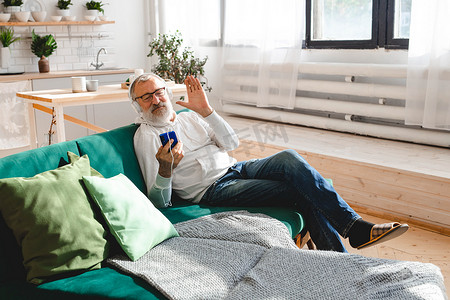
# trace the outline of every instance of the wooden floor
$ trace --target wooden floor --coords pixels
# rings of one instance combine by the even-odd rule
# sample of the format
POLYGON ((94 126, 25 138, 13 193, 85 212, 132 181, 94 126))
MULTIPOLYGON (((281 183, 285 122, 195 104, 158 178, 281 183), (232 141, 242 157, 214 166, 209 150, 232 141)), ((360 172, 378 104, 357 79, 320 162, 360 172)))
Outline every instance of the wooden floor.
MULTIPOLYGON (((362 255, 364 256, 398 260, 409 261, 414 261, 426 263, 431 263, 438 266, 443 274, 447 292, 447 295, 450 299, 450 237, 418 228, 410 225, 410 229, 403 235, 393 240, 375 246, 360 250, 355 249, 350 246, 347 239, 343 240, 345 246, 349 253, 362 255)), ((363 218, 373 223, 383 223, 393 221, 359 213, 363 218)))
MULTIPOLYGON (((437 176, 441 178, 450 179, 450 149, 405 143, 374 138, 357 136, 350 134, 327 131, 291 125, 281 125, 259 120, 253 120, 232 115, 220 113, 235 130, 241 139, 241 146, 233 155, 239 160, 250 159, 259 156, 264 157, 271 154, 280 148, 291 148, 330 157, 389 167, 419 173, 425 176, 437 176)), ((444 276, 447 292, 450 296, 450 236, 427 230, 410 223, 410 230, 402 236, 396 239, 376 246, 361 250, 351 248, 347 240, 343 241, 350 253, 372 257, 433 263, 440 268, 444 276)), ((367 214, 366 210, 353 207, 364 218, 374 223, 392 222, 392 219, 367 214)), ((449 206, 443 208, 449 211, 449 206)))

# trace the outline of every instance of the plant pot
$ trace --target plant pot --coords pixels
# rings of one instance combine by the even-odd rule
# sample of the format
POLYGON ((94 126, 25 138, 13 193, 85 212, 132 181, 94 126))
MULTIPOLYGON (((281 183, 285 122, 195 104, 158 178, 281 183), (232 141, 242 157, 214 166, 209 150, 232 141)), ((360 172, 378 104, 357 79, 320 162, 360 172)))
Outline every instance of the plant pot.
POLYGON ((5 13, 10 13, 12 15, 16 12, 20 12, 21 10, 21 6, 7 6, 9 7, 5 7, 4 10, 5 13))
POLYGON ((9 7, 5 7, 4 10, 5 13, 9 13, 11 15, 10 22, 16 22, 17 20, 16 16, 15 18, 15 13, 21 11, 21 6, 7 6, 9 7))
POLYGON ((95 20, 94 18, 95 21, 98 17, 99 11, 95 9, 91 10, 87 10, 86 15, 87 16, 95 16, 95 20))
POLYGON ((9 47, 2 47, 1 49, 0 47, 1 64, 1 68, 8 68, 9 66, 10 57, 11 55, 9 47))
POLYGON ((59 16, 70 16, 70 9, 58 9, 57 11, 59 16))
POLYGON ((50 69, 49 68, 49 62, 47 58, 43 56, 42 56, 38 62, 39 72, 42 73, 48 73, 50 69))

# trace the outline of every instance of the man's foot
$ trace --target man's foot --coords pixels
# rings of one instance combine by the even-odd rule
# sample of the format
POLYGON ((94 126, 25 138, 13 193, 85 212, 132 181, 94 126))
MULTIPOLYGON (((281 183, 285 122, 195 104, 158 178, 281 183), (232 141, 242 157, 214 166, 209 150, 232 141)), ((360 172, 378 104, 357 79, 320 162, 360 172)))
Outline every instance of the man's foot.
POLYGON ((388 241, 401 235, 406 232, 410 227, 406 224, 401 224, 397 222, 392 223, 378 224, 372 226, 368 240, 355 245, 350 238, 350 243, 353 248, 362 249, 367 247, 376 245, 380 243, 388 241))

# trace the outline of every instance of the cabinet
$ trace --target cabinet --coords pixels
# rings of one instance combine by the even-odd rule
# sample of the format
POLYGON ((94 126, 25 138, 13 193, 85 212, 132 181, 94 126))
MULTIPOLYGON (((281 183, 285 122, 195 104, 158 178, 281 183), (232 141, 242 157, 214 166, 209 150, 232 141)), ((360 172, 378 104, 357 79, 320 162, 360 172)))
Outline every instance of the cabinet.
MULTIPOLYGON (((92 123, 109 130, 122 126, 131 124, 136 119, 136 113, 128 102, 120 102, 116 103, 112 103, 92 105, 68 107, 64 109, 64 113, 79 119, 92 123)), ((55 89, 71 89, 71 77, 59 77, 61 78, 32 79, 32 90, 35 91, 55 89)), ((48 132, 50 127, 51 117, 49 114, 36 110, 35 112, 38 146, 48 144, 45 136, 48 132)), ((87 80, 91 79, 95 80, 99 80, 99 85, 119 84, 125 81, 133 73, 123 73, 121 74, 93 75, 85 76, 87 80)), ((96 133, 95 132, 77 125, 70 122, 65 122, 66 135, 66 139, 69 140, 96 133)))
POLYGON ((31 90, 31 82, 28 80, 21 80, 23 81, 7 82, 0 82, 0 112, 2 116, 0 119, 0 158, 9 155, 22 151, 30 149, 28 145, 29 134, 28 131, 28 116, 26 106, 23 102, 18 100, 15 96, 16 92, 31 90))

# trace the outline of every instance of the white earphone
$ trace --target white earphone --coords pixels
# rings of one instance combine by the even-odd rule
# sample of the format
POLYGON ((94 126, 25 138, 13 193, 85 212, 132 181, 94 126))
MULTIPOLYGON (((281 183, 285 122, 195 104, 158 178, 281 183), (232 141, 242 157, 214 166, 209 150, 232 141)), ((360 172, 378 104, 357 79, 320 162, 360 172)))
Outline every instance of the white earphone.
POLYGON ((131 92, 134 87, 135 83, 139 81, 142 77, 148 77, 149 80, 151 77, 155 77, 164 83, 165 91, 166 91, 168 95, 170 100, 172 100, 173 96, 172 90, 167 85, 164 79, 163 79, 159 76, 153 73, 144 73, 133 80, 134 81, 130 84, 128 96, 131 101, 132 107, 135 109, 138 114, 142 113, 142 108, 138 102, 132 98, 131 92))

